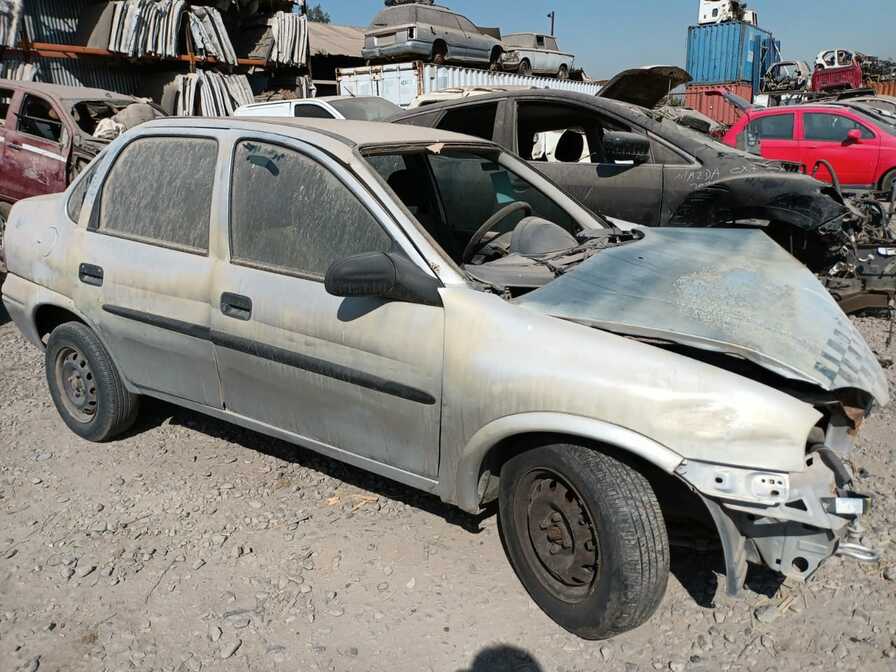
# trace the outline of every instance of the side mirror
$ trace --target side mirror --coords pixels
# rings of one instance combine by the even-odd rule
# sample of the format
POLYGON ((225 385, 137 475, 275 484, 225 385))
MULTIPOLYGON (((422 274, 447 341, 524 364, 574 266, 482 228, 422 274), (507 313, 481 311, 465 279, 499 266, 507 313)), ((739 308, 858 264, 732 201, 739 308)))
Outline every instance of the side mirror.
POLYGON ((862 139, 862 135, 860 129, 853 129, 848 131, 846 142, 846 144, 860 144, 862 139))
POLYGON ((435 306, 442 306, 441 298, 438 292, 440 285, 439 281, 427 274, 403 256, 393 253, 366 253, 341 259, 332 263, 325 276, 325 288, 330 295, 341 297, 375 297, 411 303, 435 306))
POLYGON ((651 150, 650 141, 644 136, 635 133, 615 131, 605 133, 603 140, 604 153, 608 162, 620 164, 631 163, 635 166, 651 162, 651 150))

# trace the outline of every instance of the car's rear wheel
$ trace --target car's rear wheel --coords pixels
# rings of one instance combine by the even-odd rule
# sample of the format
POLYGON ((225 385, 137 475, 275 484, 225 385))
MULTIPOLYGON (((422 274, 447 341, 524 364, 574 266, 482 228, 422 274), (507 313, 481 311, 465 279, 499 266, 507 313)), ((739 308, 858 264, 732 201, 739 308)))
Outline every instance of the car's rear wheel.
POLYGON ((565 64, 560 67, 558 74, 558 78, 561 80, 567 80, 570 78, 570 74, 569 67, 565 64))
POLYGON ((656 497, 646 478, 629 464, 584 445, 554 444, 535 447, 511 458, 501 469, 499 500, 499 528, 506 553, 519 579, 538 606, 559 625, 584 639, 605 639, 638 627, 653 615, 665 592, 669 570, 669 544, 663 517, 656 497))
POLYGON ((138 414, 139 398, 127 390, 108 352, 94 333, 84 323, 68 322, 56 328, 49 337, 46 352, 46 374, 51 395, 58 412, 68 427, 79 436, 92 442, 103 442, 114 438, 131 428, 138 414))
POLYGON ((531 62, 527 59, 523 59, 520 64, 519 69, 519 74, 529 76, 532 74, 532 69, 531 62))
POLYGON ((894 184, 896 184, 896 169, 890 171, 882 178, 881 183, 881 189, 888 197, 892 195, 893 191, 894 184))

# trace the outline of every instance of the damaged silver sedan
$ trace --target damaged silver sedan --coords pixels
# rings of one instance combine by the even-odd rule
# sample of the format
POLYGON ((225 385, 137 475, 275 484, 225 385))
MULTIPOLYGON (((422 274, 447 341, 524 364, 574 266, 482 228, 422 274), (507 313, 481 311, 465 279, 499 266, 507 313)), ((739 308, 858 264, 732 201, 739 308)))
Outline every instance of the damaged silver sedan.
POLYGON ((132 427, 142 395, 156 397, 320 452, 429 493, 474 514, 497 502, 501 537, 513 568, 532 598, 556 623, 586 639, 606 638, 639 626, 657 610, 666 589, 672 533, 695 533, 707 522, 724 550, 729 592, 740 591, 750 561, 797 579, 808 579, 833 553, 873 560, 875 553, 852 540, 869 499, 853 491, 848 455, 864 418, 889 401, 887 383, 873 353, 816 278, 759 230, 617 229, 578 204, 537 171, 490 142, 438 130, 346 121, 173 119, 153 122, 116 140, 65 194, 22 201, 13 208, 7 235, 9 272, 2 299, 19 329, 45 353, 48 388, 63 420, 78 436, 107 441, 132 427))

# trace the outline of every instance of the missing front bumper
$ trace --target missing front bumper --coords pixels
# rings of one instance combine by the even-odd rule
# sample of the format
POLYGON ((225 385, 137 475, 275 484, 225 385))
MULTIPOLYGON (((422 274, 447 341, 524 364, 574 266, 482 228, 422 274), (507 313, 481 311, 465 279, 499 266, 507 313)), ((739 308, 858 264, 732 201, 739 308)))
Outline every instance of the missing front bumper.
MULTIPOLYGON (((699 492, 718 530, 725 557, 727 594, 737 597, 744 585, 749 563, 764 565, 792 579, 804 581, 811 577, 829 557, 838 555, 865 562, 875 562, 880 556, 875 550, 856 544, 858 521, 870 509, 871 501, 868 497, 837 488, 834 471, 820 459, 810 457, 805 471, 787 475, 786 501, 758 503, 753 492, 753 501, 725 499, 714 493, 699 492)), ((704 469, 720 469, 715 465, 692 464, 684 478, 705 482, 704 469)))

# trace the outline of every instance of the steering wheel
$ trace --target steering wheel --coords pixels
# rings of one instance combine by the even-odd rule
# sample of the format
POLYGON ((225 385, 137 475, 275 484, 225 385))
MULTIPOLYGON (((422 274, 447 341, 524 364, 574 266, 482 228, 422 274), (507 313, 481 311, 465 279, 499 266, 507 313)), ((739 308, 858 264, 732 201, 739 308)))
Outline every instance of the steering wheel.
POLYGON ((466 246, 461 258, 462 263, 466 263, 470 261, 475 254, 484 246, 483 239, 488 232, 494 229, 497 224, 516 212, 520 210, 525 211, 525 217, 532 216, 533 210, 531 205, 525 202, 519 201, 509 204, 502 208, 489 218, 474 234, 466 246))

